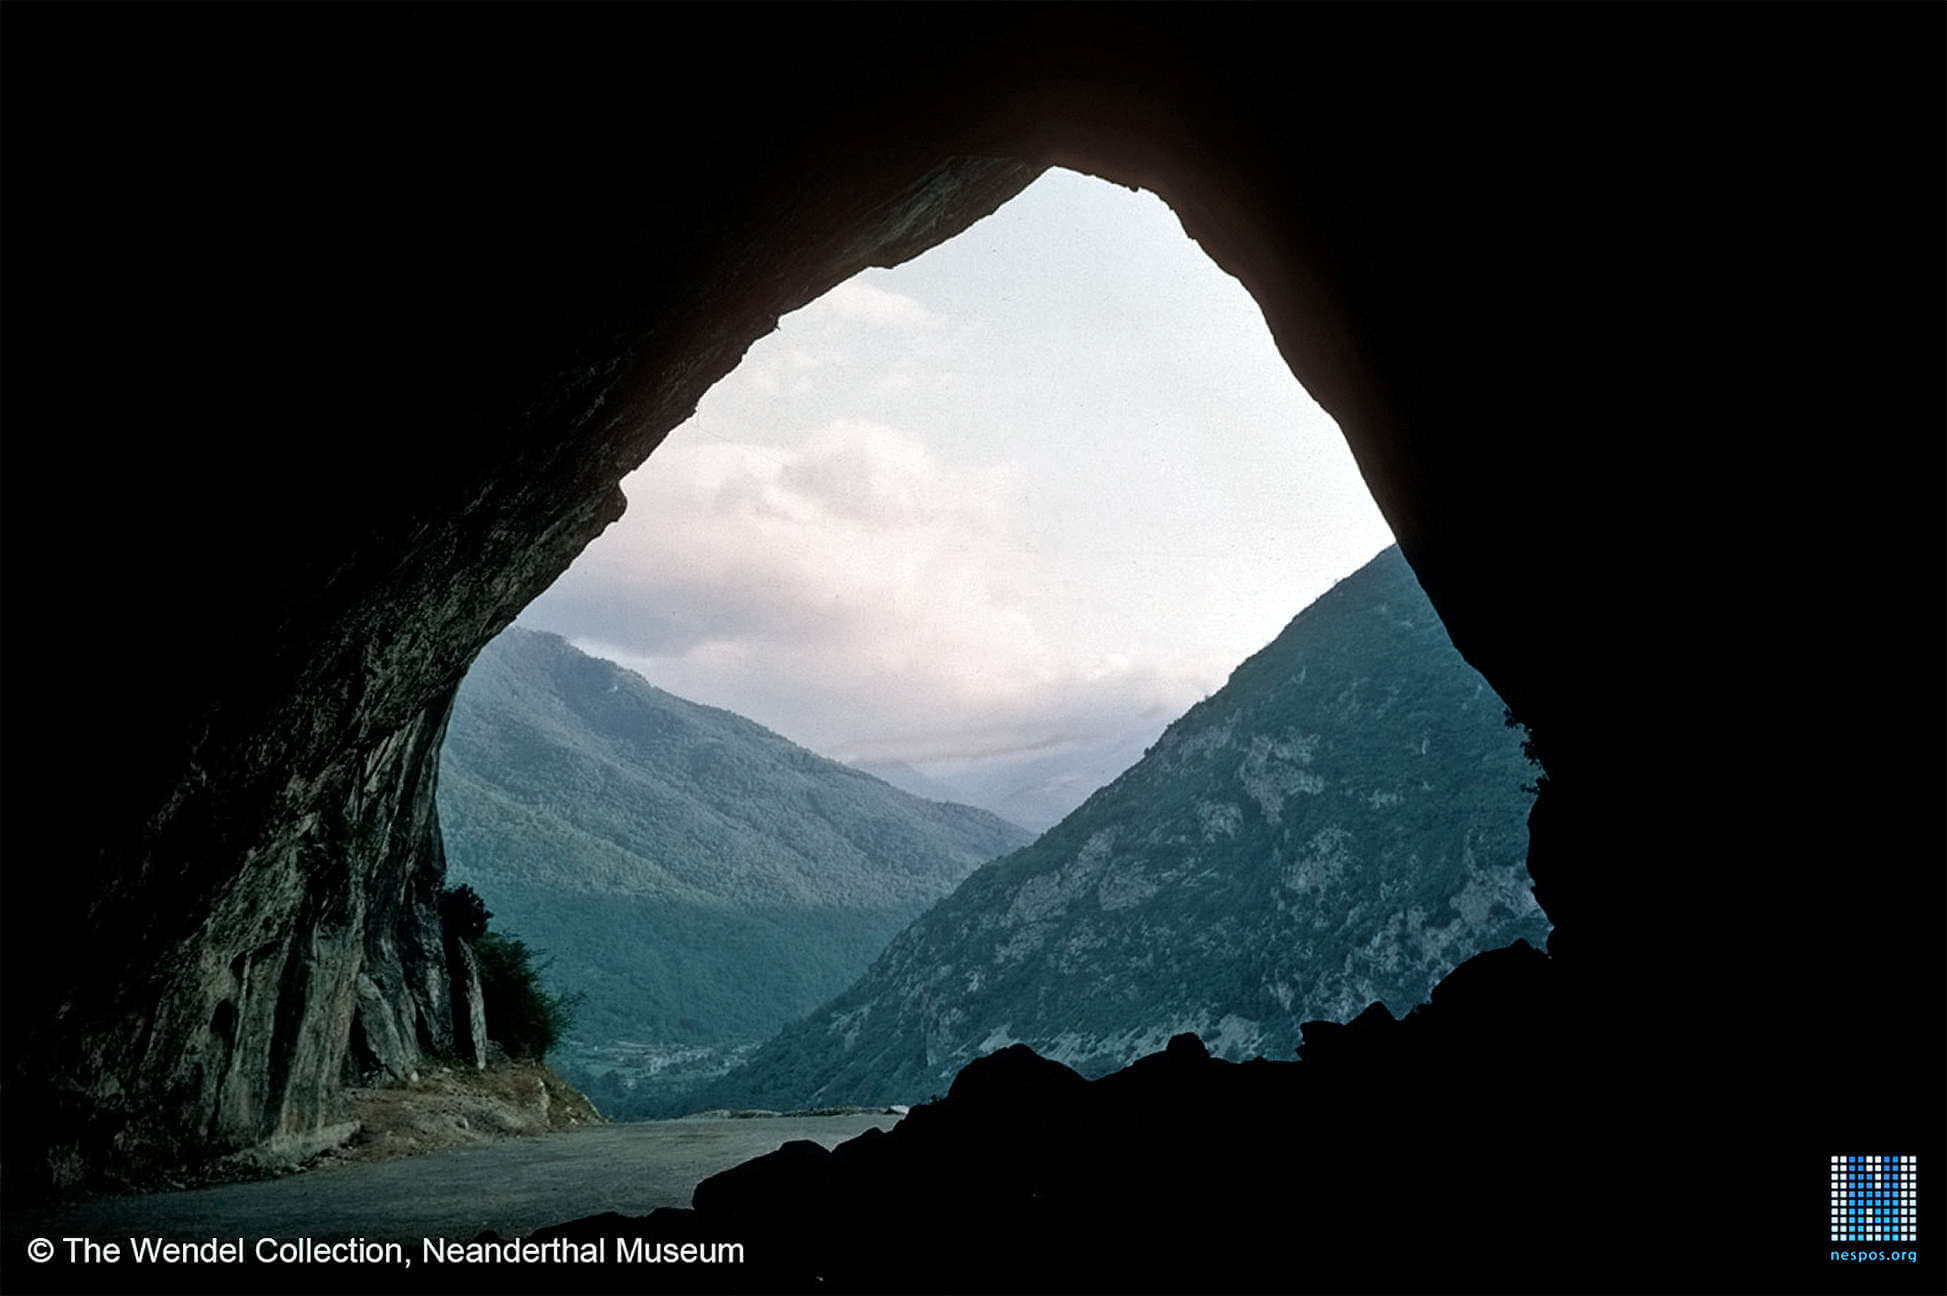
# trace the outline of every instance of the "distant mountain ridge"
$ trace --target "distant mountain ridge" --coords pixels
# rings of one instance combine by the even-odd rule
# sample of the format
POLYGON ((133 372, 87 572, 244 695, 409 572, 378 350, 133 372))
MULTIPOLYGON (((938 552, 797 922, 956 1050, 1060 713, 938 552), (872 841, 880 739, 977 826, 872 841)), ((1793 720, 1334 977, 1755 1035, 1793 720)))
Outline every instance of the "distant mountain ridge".
POLYGON ((577 1026, 554 1060, 611 1114, 717 1067, 842 990, 901 927, 983 862, 1030 840, 1028 832, 976 808, 923 800, 800 747, 742 716, 676 698, 616 664, 583 654, 558 636, 513 627, 484 648, 457 695, 442 754, 438 800, 451 882, 473 885, 495 913, 494 925, 548 952, 550 989, 586 994, 577 1026))
POLYGON ((1524 938, 1540 946, 1549 928, 1528 887, 1525 831, 1533 773, 1494 693, 1456 651, 1397 547, 1387 549, 1299 614, 1273 643, 1238 667, 1225 687, 1174 722, 1141 761, 1030 845, 984 867, 902 932, 857 983, 698 1095, 712 1105, 782 1106, 920 1100, 945 1089, 964 1063, 1016 1041, 1095 1076, 1162 1047, 1175 1032, 1196 1031, 1219 1057, 1292 1057, 1303 1020, 1347 1020, 1376 1000, 1404 1013, 1465 957, 1524 938))
POLYGON ((1114 732, 1064 739, 1044 750, 934 763, 928 769, 901 761, 853 761, 855 766, 917 795, 978 806, 1037 832, 1054 826, 1097 790, 1134 764, 1165 727, 1165 715, 1146 722, 1139 719, 1114 732))

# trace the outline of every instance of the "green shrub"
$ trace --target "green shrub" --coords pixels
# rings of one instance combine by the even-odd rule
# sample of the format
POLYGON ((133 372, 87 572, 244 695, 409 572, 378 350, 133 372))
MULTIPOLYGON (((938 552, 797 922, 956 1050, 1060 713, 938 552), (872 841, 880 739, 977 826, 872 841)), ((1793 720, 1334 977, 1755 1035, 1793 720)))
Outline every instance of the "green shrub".
POLYGON ((463 885, 442 889, 439 907, 444 930, 447 936, 458 938, 471 944, 479 941, 486 933, 493 914, 487 909, 483 900, 471 886, 463 885))
POLYGON ((479 968, 483 1004, 489 1037, 502 1045, 511 1057, 540 1060, 571 1027, 582 995, 551 995, 540 986, 540 974, 547 963, 536 963, 536 952, 511 934, 487 932, 472 944, 479 968))
POLYGON ((550 962, 511 933, 490 932, 489 920, 494 916, 472 886, 462 885, 442 889, 438 905, 446 938, 463 942, 471 948, 477 962, 487 1034, 514 1058, 540 1060, 571 1029, 583 994, 553 995, 543 989, 539 978, 550 962))
POLYGON ((574 1011, 583 998, 578 994, 551 994, 541 988, 541 976, 548 962, 511 932, 491 932, 486 926, 493 913, 472 886, 460 885, 440 890, 440 921, 449 940, 460 940, 471 947, 481 975, 481 1006, 487 1015, 487 1035, 511 1056, 540 1062, 574 1024, 574 1011))

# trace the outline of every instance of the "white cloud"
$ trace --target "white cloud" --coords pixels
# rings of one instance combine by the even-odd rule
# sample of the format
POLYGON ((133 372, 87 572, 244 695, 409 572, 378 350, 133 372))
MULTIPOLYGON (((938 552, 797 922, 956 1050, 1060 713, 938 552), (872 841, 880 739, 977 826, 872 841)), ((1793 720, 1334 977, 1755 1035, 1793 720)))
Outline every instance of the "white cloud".
POLYGON ((1290 377, 1247 293, 1204 258, 1160 201, 1071 174, 1053 172, 967 234, 892 271, 870 271, 785 319, 624 484, 630 508, 522 618, 631 666, 677 694, 737 711, 840 759, 921 761, 1118 747, 1207 695, 1303 605, 1390 541, 1336 429, 1290 377))
POLYGON ((1196 683, 1177 680, 1137 655, 1075 651, 1036 620, 1026 602, 1041 581, 1009 503, 1015 467, 951 468, 915 437, 881 425, 842 419, 822 428, 795 449, 695 440, 667 445, 625 483, 630 510, 525 617, 622 659, 676 693, 739 710, 821 749, 876 756, 984 752, 1039 745, 1195 696, 1196 683))

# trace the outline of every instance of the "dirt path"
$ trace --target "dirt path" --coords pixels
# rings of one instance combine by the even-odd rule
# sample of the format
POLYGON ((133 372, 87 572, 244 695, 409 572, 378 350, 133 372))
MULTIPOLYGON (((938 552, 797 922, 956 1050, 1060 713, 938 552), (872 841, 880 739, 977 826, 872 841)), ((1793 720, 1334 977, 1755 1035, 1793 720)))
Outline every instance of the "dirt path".
POLYGON ((688 1206, 695 1186, 709 1176, 799 1138, 831 1147, 872 1127, 889 1128, 899 1120, 890 1114, 733 1120, 701 1118, 602 1126, 458 1149, 377 1164, 326 1168, 278 1179, 175 1192, 105 1199, 61 1210, 21 1210, 8 1213, 3 1231, 9 1255, 33 1239, 154 1237, 187 1240, 262 1236, 415 1241, 423 1236, 468 1239, 489 1228, 506 1238, 605 1210, 639 1216, 661 1206, 688 1206))

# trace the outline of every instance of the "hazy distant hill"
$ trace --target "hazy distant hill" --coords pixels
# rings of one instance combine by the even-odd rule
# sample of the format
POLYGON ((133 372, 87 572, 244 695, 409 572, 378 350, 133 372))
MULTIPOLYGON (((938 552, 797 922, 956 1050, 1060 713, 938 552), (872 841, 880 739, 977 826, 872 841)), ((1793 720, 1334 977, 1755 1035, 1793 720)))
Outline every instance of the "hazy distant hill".
POLYGON ((854 986, 699 1095, 711 1105, 795 1106, 926 1099, 971 1059, 1016 1041, 1095 1076, 1162 1047, 1173 1033, 1193 1029, 1221 1057, 1292 1057, 1303 1020, 1348 1019, 1377 999, 1404 1013, 1461 959, 1524 937, 1540 945, 1548 930, 1525 871, 1531 768, 1496 696, 1455 651, 1402 555, 1391 547, 1302 612, 1273 643, 1239 667, 1224 688, 1176 721, 1138 764, 1031 845, 984 867, 900 934, 854 986))
POLYGON ((748 1048, 826 1000, 855 978, 901 927, 983 862, 1028 840, 1030 834, 981 810, 923 800, 801 748, 745 718, 676 698, 617 665, 587 656, 556 636, 512 628, 485 648, 459 691, 442 755, 438 798, 451 882, 472 884, 495 913, 494 923, 553 955, 549 988, 587 993, 573 1037, 554 1059, 610 1110, 655 1104, 655 1092, 725 1065, 726 1050, 748 1048), (628 1095, 597 1078, 611 1068, 638 1087, 628 1095))
POLYGON ((1054 825, 1078 807, 1088 796, 1134 764, 1160 733, 1168 717, 1160 714, 1151 721, 1114 733, 1066 739, 1044 750, 938 763, 924 769, 905 762, 853 762, 856 766, 914 794, 978 806, 1037 832, 1054 825))

